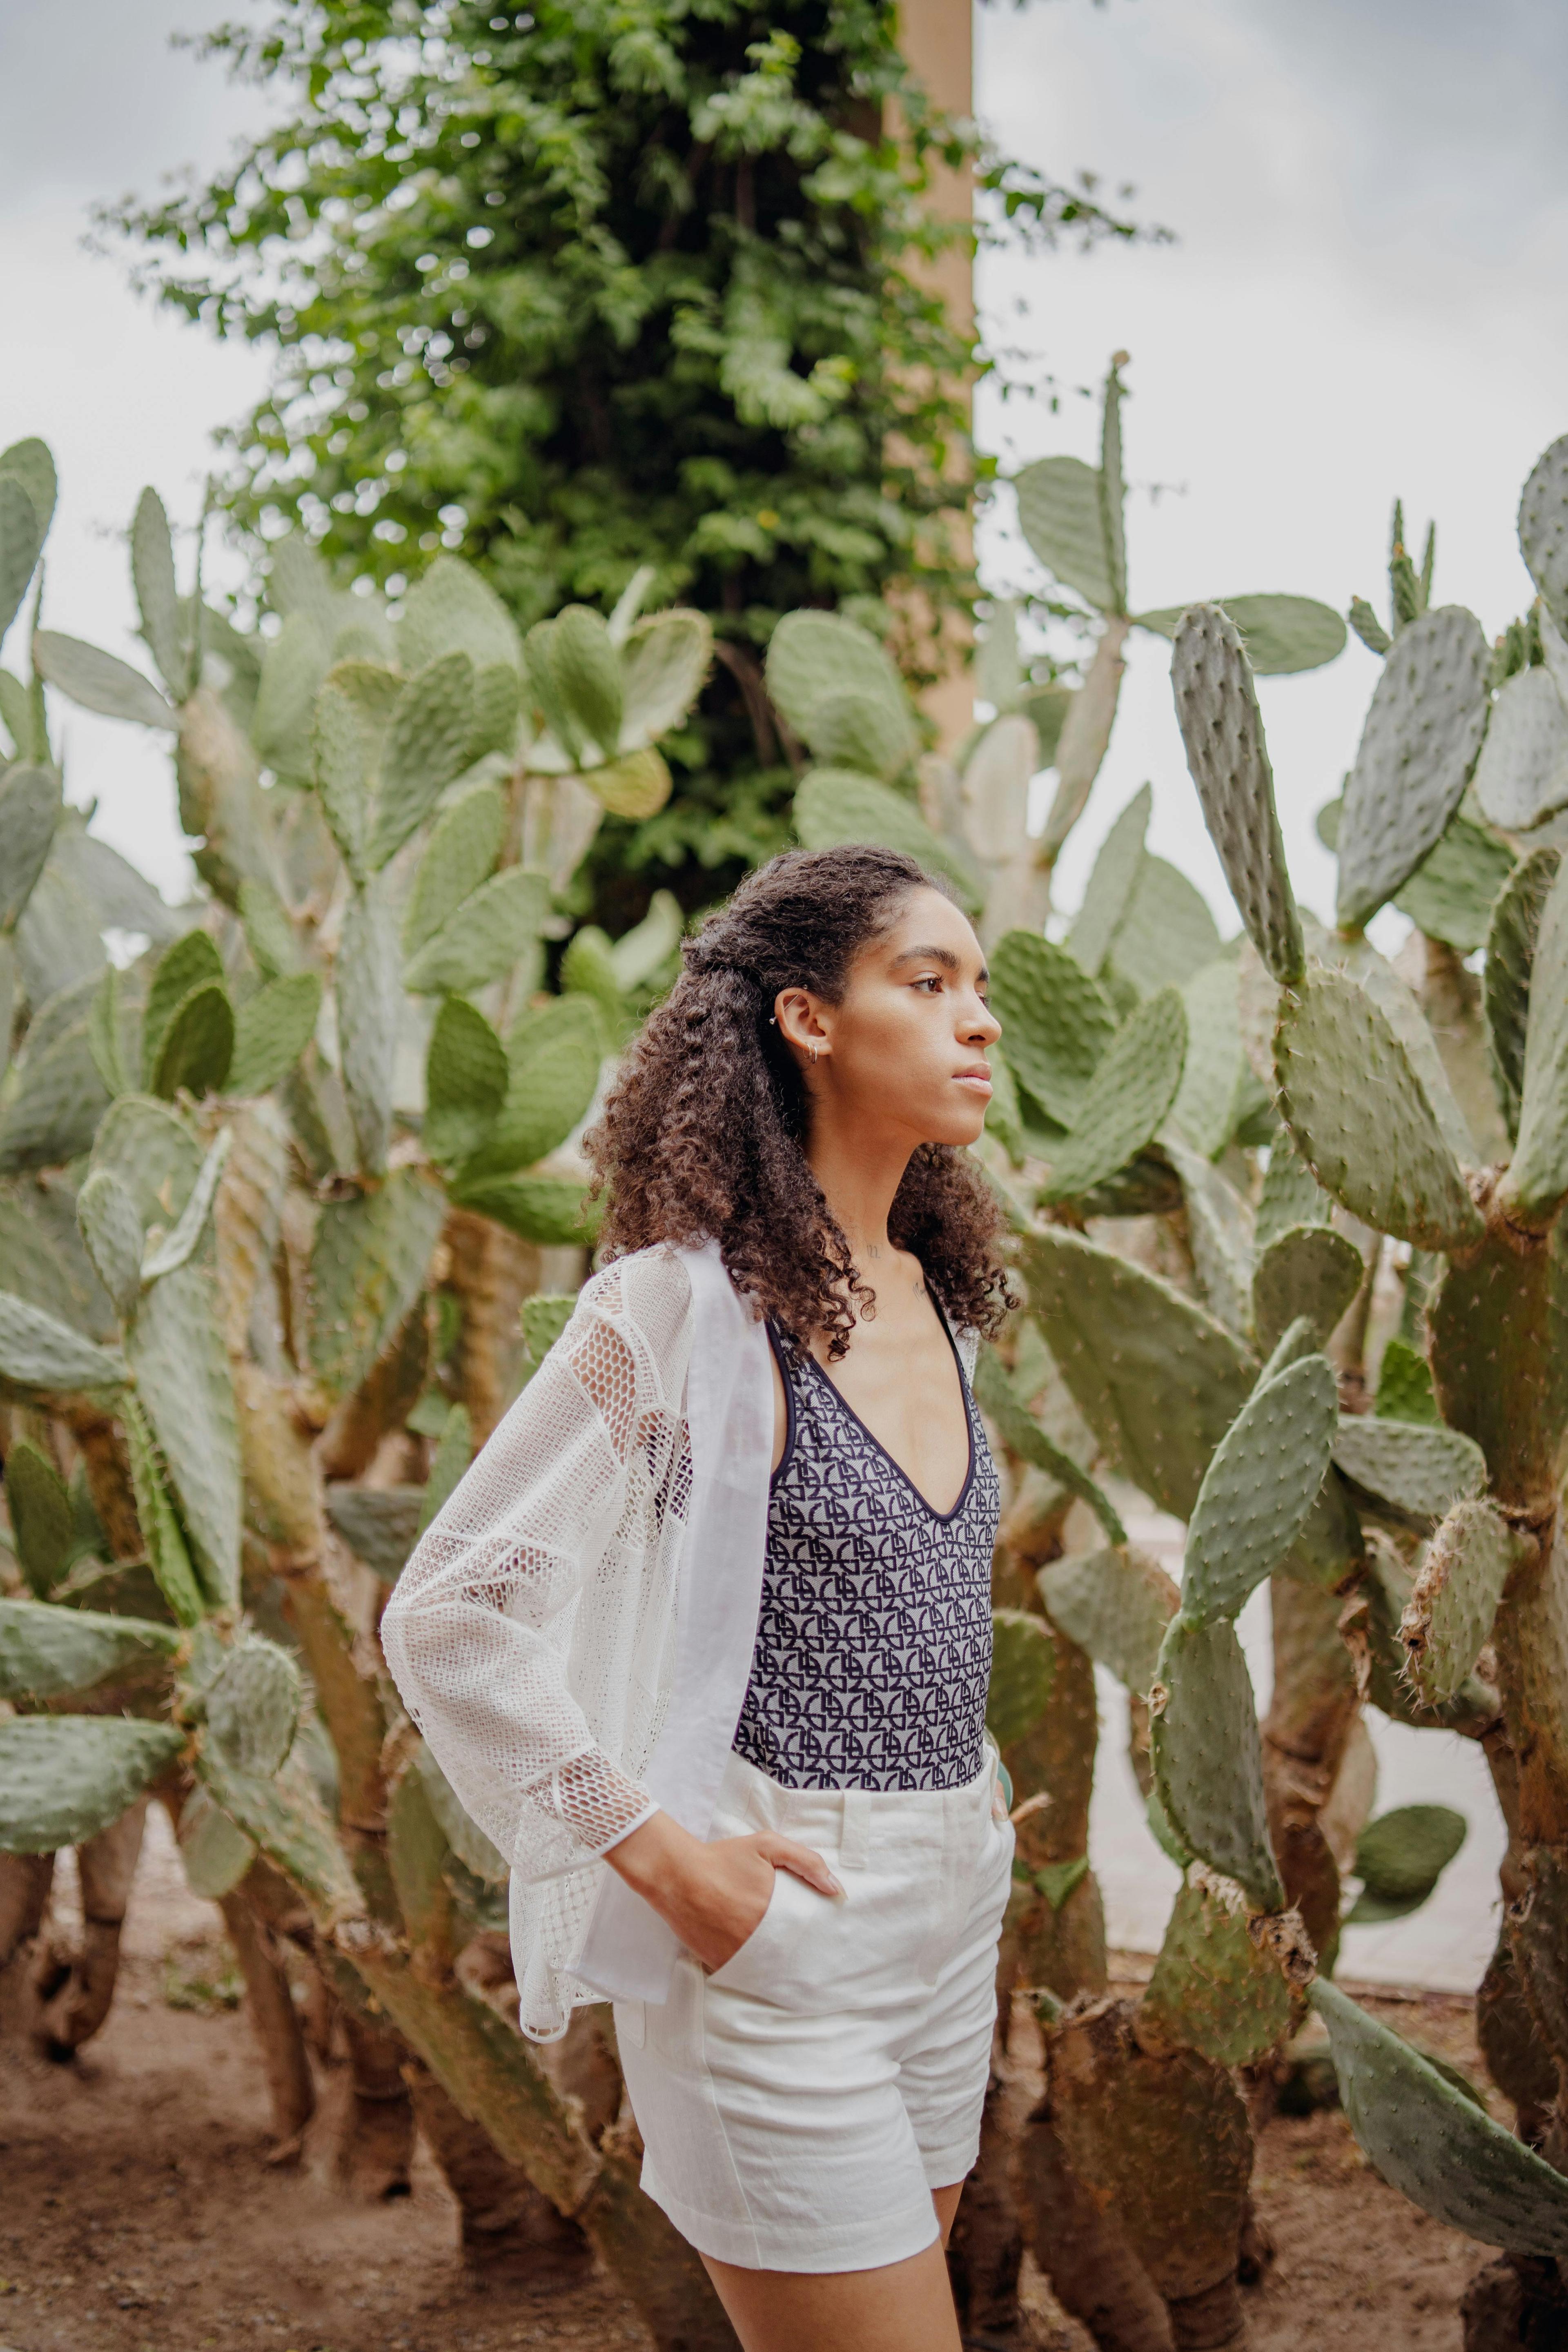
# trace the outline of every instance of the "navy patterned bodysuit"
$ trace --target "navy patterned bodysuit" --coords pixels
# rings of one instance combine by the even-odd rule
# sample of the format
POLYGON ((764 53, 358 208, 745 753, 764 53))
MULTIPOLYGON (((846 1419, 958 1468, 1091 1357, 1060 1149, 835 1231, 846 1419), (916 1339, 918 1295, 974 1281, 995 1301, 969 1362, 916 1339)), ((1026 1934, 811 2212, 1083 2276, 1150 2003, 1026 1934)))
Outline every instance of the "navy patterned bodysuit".
POLYGON ((967 1383, 958 1365, 970 1434, 970 1471, 953 1509, 937 1513, 847 1405, 825 1370, 807 1354, 790 1360, 769 1327, 789 1407, 785 1450, 772 1480, 761 1612, 751 1676, 733 1745, 738 1754, 778 1783, 795 1789, 938 1790, 963 1786, 983 1770, 984 1708, 992 1656, 991 1571, 1000 1505, 998 1475, 967 1383))

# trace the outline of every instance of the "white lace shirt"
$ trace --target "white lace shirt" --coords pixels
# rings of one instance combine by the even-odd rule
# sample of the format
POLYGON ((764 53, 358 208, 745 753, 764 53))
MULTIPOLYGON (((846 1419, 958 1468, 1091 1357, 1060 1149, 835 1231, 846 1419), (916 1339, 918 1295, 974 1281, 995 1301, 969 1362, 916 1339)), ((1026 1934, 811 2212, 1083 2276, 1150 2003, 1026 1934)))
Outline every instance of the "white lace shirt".
MULTIPOLYGON (((603 1863, 604 1853, 659 1808, 705 1837, 751 1673, 760 1603, 773 1441, 773 1400, 765 1328, 709 1245, 635 1252, 590 1277, 566 1328, 415 1549, 383 1614, 386 1662, 407 1707, 463 1805, 510 1862, 510 1939, 524 2033, 541 2041, 559 2037, 578 2002, 604 1997, 663 2001, 678 1947, 672 1930, 603 1863)), ((973 1338, 960 1335, 966 1372, 973 1371, 973 1338)))

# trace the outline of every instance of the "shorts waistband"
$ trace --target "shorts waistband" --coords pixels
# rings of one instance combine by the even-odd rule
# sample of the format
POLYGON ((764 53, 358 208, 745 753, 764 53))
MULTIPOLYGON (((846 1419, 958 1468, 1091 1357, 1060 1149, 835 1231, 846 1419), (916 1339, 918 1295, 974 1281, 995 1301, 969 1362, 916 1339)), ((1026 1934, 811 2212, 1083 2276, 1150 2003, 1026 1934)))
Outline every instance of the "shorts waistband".
POLYGON ((996 1767, 996 1752, 988 1739, 982 1770, 969 1783, 942 1790, 894 1790, 792 1789, 775 1781, 734 1751, 728 1759, 718 1803, 725 1811, 741 1811, 757 1827, 770 1827, 804 1843, 833 1847, 843 1867, 853 1868, 864 1864, 874 1848, 941 1839, 989 1814, 996 1767))

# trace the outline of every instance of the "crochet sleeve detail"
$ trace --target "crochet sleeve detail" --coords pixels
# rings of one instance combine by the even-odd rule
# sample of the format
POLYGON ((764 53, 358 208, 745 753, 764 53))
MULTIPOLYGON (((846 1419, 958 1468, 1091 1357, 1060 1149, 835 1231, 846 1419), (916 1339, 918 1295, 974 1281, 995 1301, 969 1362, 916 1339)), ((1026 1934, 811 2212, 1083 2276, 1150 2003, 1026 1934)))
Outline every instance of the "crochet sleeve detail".
POLYGON ((597 1743, 587 1714, 568 1685, 567 1660, 582 1611, 593 1608, 595 1572, 629 1515, 665 1456, 660 1485, 667 1499, 677 1487, 687 1433, 661 1393, 647 1322, 671 1327, 674 1314, 631 1318, 619 1267, 613 1265, 586 1286, 569 1325, 417 1545, 383 1614, 381 1634, 388 1666, 413 1718, 465 1808, 526 1880, 550 1876, 601 1855, 658 1809, 597 1743))

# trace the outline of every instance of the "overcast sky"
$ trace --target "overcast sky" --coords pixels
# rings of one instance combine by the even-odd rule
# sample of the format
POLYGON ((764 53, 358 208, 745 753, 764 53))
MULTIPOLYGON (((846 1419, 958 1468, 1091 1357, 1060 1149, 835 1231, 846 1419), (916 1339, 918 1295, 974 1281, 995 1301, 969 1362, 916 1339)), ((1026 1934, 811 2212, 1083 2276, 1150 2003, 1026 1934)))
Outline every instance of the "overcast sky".
MULTIPOLYGON (((1066 383, 1091 383, 1115 348, 1131 352, 1126 418, 1131 590, 1135 606, 1264 588, 1312 593, 1342 611, 1354 592, 1383 604, 1388 513, 1400 493, 1412 528, 1438 520, 1437 598, 1470 604, 1491 636, 1532 594, 1513 533, 1519 488, 1542 447, 1568 426, 1568 185, 1563 168, 1568 14, 1555 0, 1050 0, 1022 14, 995 4, 980 11, 979 106, 1005 147, 1065 173, 1084 165, 1139 187, 1132 211, 1176 230, 1180 243, 984 269, 982 290, 993 319, 1066 383)), ((1189 784, 1170 706, 1167 646, 1135 636, 1117 732, 1090 810, 1061 876, 1067 904, 1109 819, 1147 775, 1156 784, 1153 842, 1208 887, 1227 930, 1236 928, 1189 784)), ((1351 761, 1378 665, 1355 641, 1326 672, 1262 685, 1261 697, 1297 887, 1326 912, 1333 877, 1310 822, 1351 761)), ((1013 460, 1058 448, 1095 455, 1094 411, 1079 398, 1059 416, 982 404, 982 425, 1013 460)))
MULTIPOLYGON (((1011 151, 1062 174, 1085 165, 1138 186, 1133 210, 1176 231, 1177 245, 984 267, 981 292, 1003 340, 1026 345, 1065 386, 1092 383, 1113 348, 1131 352, 1126 428, 1132 598, 1147 606, 1255 588, 1309 592, 1342 609, 1353 591, 1381 601, 1388 507, 1400 491, 1415 521, 1439 520, 1438 595, 1471 604, 1491 635, 1530 596, 1512 531, 1518 488, 1538 452, 1568 424, 1568 193, 1563 172, 1568 10, 1552 0, 1037 0, 1025 11, 997 0, 979 12, 977 110, 1011 151)), ((169 49, 168 36, 221 13, 204 0, 77 0, 68 43, 49 0, 7 0, 0 9, 0 291, 8 329, 0 348, 0 442, 41 430, 54 445, 65 485, 47 583, 54 625, 131 651, 122 528, 144 479, 188 519, 198 506, 209 433, 262 388, 263 362, 157 315, 126 290, 124 262, 82 250, 88 208, 190 163, 213 164, 268 101, 169 49)), ((1136 638, 1112 752, 1063 877, 1068 903, 1109 820, 1146 775, 1155 782, 1155 842, 1208 888, 1227 931, 1236 924, 1200 824, 1170 711, 1165 646, 1136 638)), ((1354 643, 1330 672, 1262 688, 1288 838, 1301 895, 1326 908, 1331 877, 1310 823, 1349 762, 1377 666, 1354 643)), ((101 826, 171 888, 183 874, 166 770, 149 739, 73 714, 65 727, 73 796, 99 796, 101 826)), ((1093 456, 1096 421, 1088 401, 1069 397, 1061 415, 981 403, 980 427, 1011 461, 1058 448, 1093 456)))

